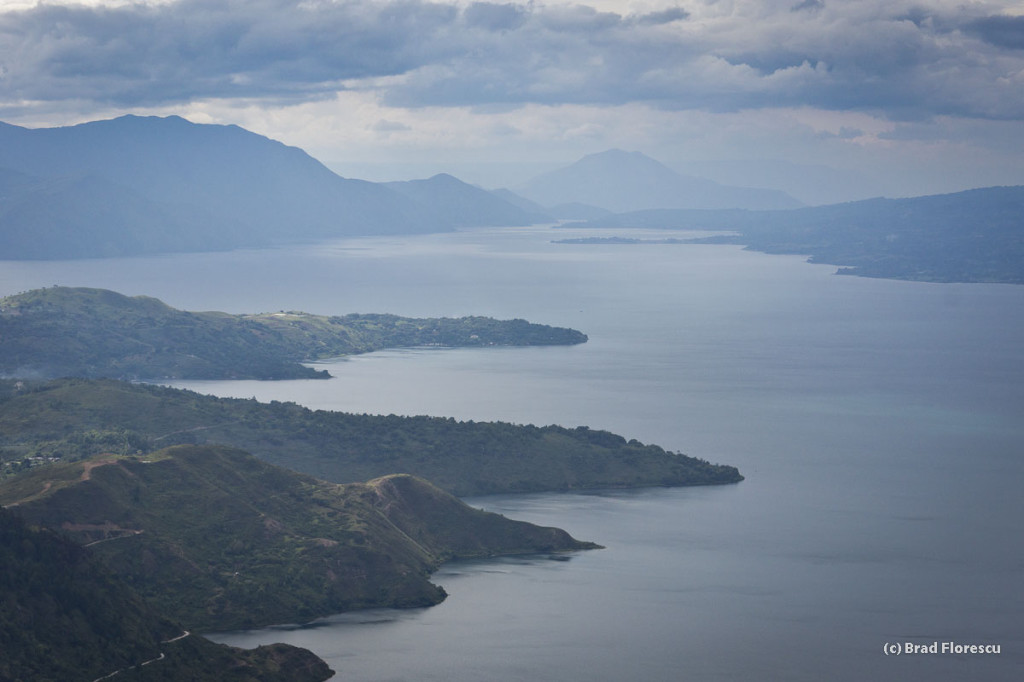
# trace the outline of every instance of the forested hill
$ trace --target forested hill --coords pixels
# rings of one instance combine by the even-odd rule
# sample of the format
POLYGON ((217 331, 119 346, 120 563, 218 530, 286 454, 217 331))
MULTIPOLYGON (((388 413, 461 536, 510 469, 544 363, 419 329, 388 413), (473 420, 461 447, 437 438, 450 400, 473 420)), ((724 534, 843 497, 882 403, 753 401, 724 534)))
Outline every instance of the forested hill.
POLYGON ((472 508, 424 481, 403 474, 349 485, 332 484, 267 464, 240 450, 208 446, 177 446, 142 456, 103 455, 83 461, 43 466, 0 484, 0 504, 9 505, 28 522, 58 530, 88 548, 160 612, 195 630, 220 630, 309 621, 317 617, 358 608, 427 606, 443 600, 445 592, 428 581, 429 573, 447 559, 525 553, 544 553, 596 548, 595 544, 576 541, 563 531, 520 522, 472 508))
POLYGON ((33 529, 13 513, 0 508, 0 648, 0 680, 44 682, 98 679, 118 672, 117 680, 190 680, 196 682, 321 682, 333 674, 326 664, 307 650, 280 644, 247 651, 216 644, 197 635, 186 634, 183 627, 141 599, 132 587, 114 575, 91 551, 50 530, 33 529), (148 660, 147 668, 137 667, 148 660))
POLYGON ((103 289, 52 287, 0 299, 0 336, 3 340, 3 352, 0 356, 0 375, 39 378, 69 376, 144 379, 216 379, 223 378, 256 379, 327 378, 328 373, 303 366, 300 362, 388 348, 429 345, 446 346, 487 346, 566 345, 586 342, 586 335, 578 331, 515 320, 502 321, 481 317, 419 319, 377 314, 323 316, 294 312, 236 315, 214 312, 184 312, 149 297, 129 297, 103 289))
POLYGON ((744 244, 751 249, 770 253, 808 255, 812 262, 839 265, 843 274, 937 282, 983 282, 1024 284, 1024 186, 984 188, 949 194, 899 199, 876 199, 783 211, 748 211, 650 210, 614 215, 574 226, 609 228, 672 228, 735 231, 736 235, 702 240, 708 242, 744 244))
POLYGON ((743 479, 735 467, 714 464, 599 430, 553 426, 521 426, 502 423, 462 422, 447 418, 357 415, 307 409, 294 404, 204 396, 190 391, 107 380, 67 379, 44 383, 0 381, 0 453, 7 475, 45 461, 69 461, 102 453, 147 453, 175 443, 222 444, 242 448, 269 462, 339 483, 362 481, 397 472, 415 474, 458 496, 515 492, 653 486, 731 484, 743 479))

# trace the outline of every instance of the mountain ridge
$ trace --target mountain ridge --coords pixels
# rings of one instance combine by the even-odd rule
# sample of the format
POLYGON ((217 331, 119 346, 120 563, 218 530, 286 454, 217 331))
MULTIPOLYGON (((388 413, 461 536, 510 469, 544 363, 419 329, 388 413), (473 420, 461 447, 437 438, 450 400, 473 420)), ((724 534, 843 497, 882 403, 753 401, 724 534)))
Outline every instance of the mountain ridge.
POLYGON ((805 255, 811 262, 838 265, 840 274, 936 282, 963 282, 1024 284, 1024 186, 1004 186, 909 198, 877 198, 784 211, 751 211, 647 210, 608 216, 566 227, 699 229, 738 233, 705 238, 700 242, 740 244, 758 252, 805 255))
MULTIPOLYGON (((64 127, 31 129, 7 124, 0 128, 0 169, 35 178, 36 184, 50 182, 53 188, 45 198, 16 185, 0 183, 0 251, 9 259, 88 258, 255 247, 356 236, 450 231, 460 226, 450 219, 459 212, 458 196, 435 196, 428 202, 416 201, 384 184, 340 177, 304 151, 233 125, 197 124, 180 117, 127 116, 64 127), (95 194, 59 190, 58 178, 90 178, 95 194), (17 211, 4 208, 17 203, 17 211)), ((485 225, 531 220, 505 202, 479 203, 473 216, 485 225)))
POLYGON ((729 186, 699 177, 680 174, 641 152, 612 149, 585 156, 572 164, 543 174, 514 189, 517 193, 544 206, 579 204, 594 206, 618 213, 637 210, 663 208, 727 209, 737 208, 778 209, 797 208, 801 203, 781 191, 729 186))

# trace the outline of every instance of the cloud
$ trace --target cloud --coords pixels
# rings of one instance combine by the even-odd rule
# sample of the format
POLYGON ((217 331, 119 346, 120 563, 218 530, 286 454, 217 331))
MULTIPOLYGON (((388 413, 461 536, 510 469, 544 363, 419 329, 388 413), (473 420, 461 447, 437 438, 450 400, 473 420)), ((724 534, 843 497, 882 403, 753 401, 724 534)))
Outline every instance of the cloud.
POLYGON ((410 131, 412 128, 404 123, 383 119, 378 119, 371 127, 374 131, 387 134, 389 133, 410 131))
POLYGON ((971 23, 968 29, 989 43, 996 46, 1014 49, 1024 49, 1024 16, 992 16, 979 19, 971 23))
POLYGON ((460 5, 419 0, 180 0, 155 4, 69 5, 42 4, 0 14, 0 114, 27 106, 155 107, 212 99, 265 100, 281 103, 317 101, 347 90, 373 92, 387 104, 398 107, 581 104, 611 107, 636 102, 669 110, 741 111, 748 108, 805 106, 838 111, 873 111, 904 121, 942 115, 1013 120, 1024 117, 1024 21, 980 3, 962 6, 955 0, 935 0, 927 9, 906 0, 863 0, 857 3, 825 2, 769 3, 753 0, 673 6, 644 14, 622 14, 581 4, 472 3, 460 5))
POLYGON ((526 11, 523 7, 512 4, 499 4, 476 2, 468 6, 464 12, 464 17, 467 24, 473 27, 480 27, 490 31, 507 31, 519 28, 527 19, 526 11))
POLYGON ((643 25, 661 25, 683 20, 689 18, 690 13, 680 7, 672 7, 667 9, 648 13, 631 17, 633 22, 643 25))
POLYGON ((791 11, 794 12, 808 10, 812 11, 821 9, 825 6, 823 0, 804 0, 791 7, 791 11))

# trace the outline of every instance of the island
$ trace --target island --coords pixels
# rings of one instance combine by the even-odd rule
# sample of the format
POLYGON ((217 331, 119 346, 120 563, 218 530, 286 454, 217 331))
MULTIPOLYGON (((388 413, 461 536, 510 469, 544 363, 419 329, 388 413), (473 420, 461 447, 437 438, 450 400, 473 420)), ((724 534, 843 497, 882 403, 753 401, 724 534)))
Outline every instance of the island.
POLYGON ((649 239, 631 238, 615 236, 616 237, 594 237, 574 238, 554 240, 550 243, 561 244, 611 245, 661 244, 682 244, 691 243, 693 239, 664 238, 666 239, 649 239))

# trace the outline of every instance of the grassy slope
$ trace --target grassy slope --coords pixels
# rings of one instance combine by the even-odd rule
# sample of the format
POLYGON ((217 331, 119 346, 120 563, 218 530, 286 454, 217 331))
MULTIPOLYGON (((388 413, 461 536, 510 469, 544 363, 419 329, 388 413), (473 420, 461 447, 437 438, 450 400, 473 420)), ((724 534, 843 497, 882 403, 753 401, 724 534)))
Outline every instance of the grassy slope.
POLYGON ((226 629, 300 621, 350 609, 387 606, 422 606, 440 602, 445 593, 427 580, 430 572, 448 558, 589 548, 561 531, 512 521, 471 508, 422 480, 404 475, 350 485, 331 484, 267 464, 237 449, 180 445, 141 458, 105 456, 84 461, 37 468, 0 485, 0 504, 11 505, 30 522, 60 530, 90 549, 160 612, 196 629, 226 629))
POLYGON ((0 679, 44 681, 91 680, 165 655, 145 668, 145 673, 125 670, 117 679, 176 680, 254 682, 319 681, 331 676, 328 667, 308 651, 280 644, 250 652, 223 646, 193 635, 180 639, 182 627, 162 616, 107 570, 89 551, 50 531, 29 529, 21 519, 0 508, 0 638, 0 679))
POLYGON ((597 430, 466 422, 443 418, 357 415, 311 410, 289 403, 262 404, 252 400, 214 398, 176 389, 103 380, 70 379, 16 389, 14 382, 0 382, 0 457, 8 462, 8 471, 21 467, 18 463, 29 456, 75 458, 104 452, 131 453, 178 443, 219 443, 242 448, 270 462, 335 482, 363 481, 391 473, 408 473, 423 477, 446 491, 462 496, 511 492, 661 485, 696 485, 732 483, 743 479, 734 467, 716 465, 597 430))
POLYGON ((232 315, 215 312, 184 312, 149 297, 129 297, 102 289, 52 287, 0 299, 0 337, 3 341, 0 374, 27 377, 73 376, 135 378, 253 378, 257 379, 326 378, 327 373, 302 366, 300 362, 385 348, 424 345, 462 346, 575 344, 587 341, 586 335, 573 330, 532 324, 522 320, 500 321, 482 317, 422 319, 383 315, 320 316, 297 312, 250 315, 232 315))

